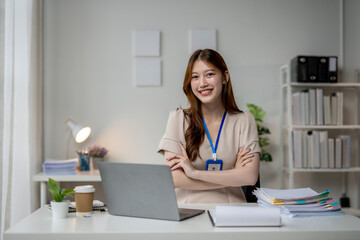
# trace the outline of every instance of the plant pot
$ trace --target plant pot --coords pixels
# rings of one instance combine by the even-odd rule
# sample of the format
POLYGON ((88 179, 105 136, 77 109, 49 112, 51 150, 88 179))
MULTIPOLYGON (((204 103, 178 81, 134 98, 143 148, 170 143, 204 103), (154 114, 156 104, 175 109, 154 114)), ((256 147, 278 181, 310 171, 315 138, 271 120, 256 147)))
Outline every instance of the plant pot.
POLYGON ((64 200, 61 202, 51 201, 51 206, 53 218, 66 218, 68 214, 69 206, 69 200, 64 200))
POLYGON ((101 157, 92 157, 93 169, 99 169, 98 164, 98 163, 103 161, 103 158, 101 157))

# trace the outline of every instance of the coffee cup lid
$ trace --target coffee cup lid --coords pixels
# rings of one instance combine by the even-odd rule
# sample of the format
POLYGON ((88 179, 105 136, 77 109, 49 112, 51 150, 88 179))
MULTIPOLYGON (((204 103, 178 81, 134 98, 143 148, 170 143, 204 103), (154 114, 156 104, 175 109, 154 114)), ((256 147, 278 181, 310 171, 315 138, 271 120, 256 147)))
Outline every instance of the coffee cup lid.
POLYGON ((95 187, 94 189, 93 185, 84 185, 82 186, 76 186, 74 190, 76 191, 74 192, 80 193, 84 193, 95 192, 95 187))

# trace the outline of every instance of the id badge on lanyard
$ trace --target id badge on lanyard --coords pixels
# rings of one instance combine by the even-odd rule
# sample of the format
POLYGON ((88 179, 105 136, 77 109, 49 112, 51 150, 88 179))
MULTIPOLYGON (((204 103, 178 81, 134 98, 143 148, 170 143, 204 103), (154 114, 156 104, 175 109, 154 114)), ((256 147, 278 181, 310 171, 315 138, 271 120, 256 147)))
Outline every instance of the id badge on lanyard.
POLYGON ((205 121, 203 117, 203 121, 207 136, 211 146, 213 152, 212 157, 213 155, 213 159, 208 159, 206 163, 206 170, 209 171, 221 171, 223 168, 223 162, 221 159, 217 159, 217 157, 216 153, 220 136, 221 131, 223 126, 226 114, 226 110, 225 113, 224 113, 220 127, 217 138, 215 147, 214 149, 213 143, 211 139, 210 134, 209 132, 205 121))

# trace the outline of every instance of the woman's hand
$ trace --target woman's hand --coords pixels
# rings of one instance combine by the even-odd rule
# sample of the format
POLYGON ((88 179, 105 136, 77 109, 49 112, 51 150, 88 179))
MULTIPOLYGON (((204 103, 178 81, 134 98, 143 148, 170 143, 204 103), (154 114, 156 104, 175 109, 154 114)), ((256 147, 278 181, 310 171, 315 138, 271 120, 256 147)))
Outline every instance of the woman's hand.
POLYGON ((244 147, 241 147, 237 155, 237 159, 235 164, 235 168, 242 167, 249 163, 253 160, 254 154, 250 155, 246 155, 251 151, 250 148, 249 148, 245 150, 244 151, 244 147))
POLYGON ((179 142, 180 147, 182 151, 182 155, 180 154, 176 154, 166 159, 167 161, 167 165, 169 165, 170 166, 172 171, 182 168, 187 176, 191 178, 193 178, 193 177, 196 172, 196 170, 191 163, 189 159, 185 149, 181 143, 179 142))

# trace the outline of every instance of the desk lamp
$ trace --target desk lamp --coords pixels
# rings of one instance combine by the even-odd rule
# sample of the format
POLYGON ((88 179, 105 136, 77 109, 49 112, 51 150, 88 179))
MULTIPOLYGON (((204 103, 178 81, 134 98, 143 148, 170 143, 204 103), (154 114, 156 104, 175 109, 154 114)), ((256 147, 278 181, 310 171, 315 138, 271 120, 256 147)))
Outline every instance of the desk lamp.
POLYGON ((89 127, 84 127, 73 122, 72 120, 68 119, 65 121, 66 125, 71 132, 73 137, 74 137, 76 143, 81 143, 83 142, 90 136, 91 132, 91 128, 89 127))
MULTIPOLYGON (((87 127, 82 126, 74 122, 71 119, 67 119, 65 122, 67 128, 73 137, 76 143, 81 143, 85 141, 90 136, 91 132, 91 128, 87 126, 87 127)), ((68 158, 69 155, 68 152, 69 136, 66 148, 66 157, 68 158)))

